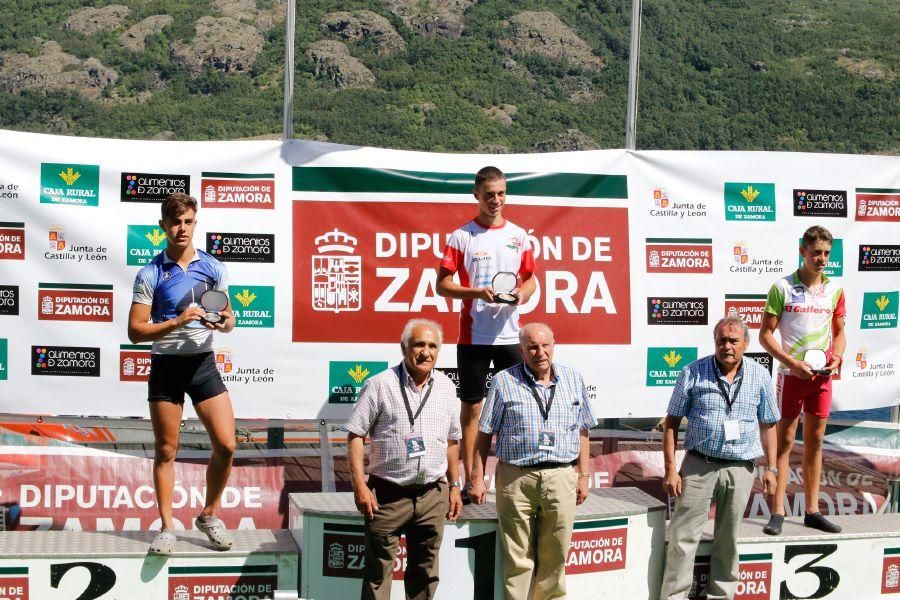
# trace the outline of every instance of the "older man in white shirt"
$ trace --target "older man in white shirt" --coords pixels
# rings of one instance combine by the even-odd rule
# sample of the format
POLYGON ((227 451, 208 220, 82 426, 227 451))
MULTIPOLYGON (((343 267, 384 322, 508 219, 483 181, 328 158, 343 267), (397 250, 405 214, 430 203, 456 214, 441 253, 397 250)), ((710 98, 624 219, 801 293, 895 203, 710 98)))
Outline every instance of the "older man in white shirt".
POLYGON ((413 319, 406 324, 400 341, 404 359, 400 364, 369 379, 364 386, 347 425, 350 469, 356 505, 365 517, 366 553, 362 599, 386 599, 390 597, 393 566, 401 534, 406 533, 407 559, 404 582, 406 598, 433 598, 438 584, 438 558, 445 518, 454 522, 462 510, 458 473, 460 426, 459 420, 460 406, 454 383, 444 374, 433 369, 443 340, 439 324, 423 319, 413 319), (367 481, 364 469, 364 438, 368 435, 371 439, 367 481))

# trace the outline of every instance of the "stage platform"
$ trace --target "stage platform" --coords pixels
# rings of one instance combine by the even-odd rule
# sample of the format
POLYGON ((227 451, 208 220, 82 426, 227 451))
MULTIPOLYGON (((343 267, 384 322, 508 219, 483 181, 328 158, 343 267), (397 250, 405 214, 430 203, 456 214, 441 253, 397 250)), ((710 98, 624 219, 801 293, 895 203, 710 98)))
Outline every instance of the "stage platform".
MULTIPOLYGON (((741 565, 741 579, 737 599, 756 600, 783 598, 825 598, 829 600, 863 600, 886 597, 900 598, 900 514, 832 516, 828 518, 843 528, 841 534, 828 534, 802 526, 802 518, 786 518, 781 536, 768 536, 761 531, 767 520, 759 519, 745 519, 740 526, 738 543, 741 565)), ((709 569, 709 556, 712 550, 713 524, 710 520, 705 527, 694 571, 697 592, 702 592, 709 569)))
MULTIPOLYGON (((595 490, 577 510, 572 542, 566 567, 569 598, 646 598, 658 596, 664 556, 665 505, 637 488, 602 488, 595 490)), ((363 554, 363 518, 355 507, 352 493, 290 494, 289 520, 301 548, 301 597, 310 600, 359 597, 363 554)), ((484 505, 466 505, 457 524, 445 526, 440 558, 440 580, 451 583, 439 587, 436 599, 472 598, 476 600, 502 598, 496 508, 492 492, 484 505)), ((392 598, 404 598, 402 580, 405 558, 405 539, 401 539, 400 555, 395 564, 392 598)))
POLYGON ((275 599, 278 589, 288 592, 277 596, 287 599, 297 598, 299 551, 289 530, 250 530, 234 532, 235 546, 227 552, 214 550, 204 534, 196 531, 180 531, 175 552, 170 557, 150 556, 146 551, 156 532, 68 532, 64 531, 0 532, 0 598, 12 600, 113 600, 201 600, 275 599))
MULTIPOLYGON (((0 598, 12 600, 265 600, 358 598, 364 547, 361 519, 349 493, 291 494, 289 503, 291 530, 236 530, 236 546, 228 552, 214 551, 204 535, 195 531, 178 532, 178 545, 170 558, 146 555, 155 532, 66 532, 62 531, 0 532, 0 598)), ((787 519, 781 537, 762 534, 763 519, 744 520, 739 533, 742 578, 737 600, 764 600, 812 598, 831 600, 865 600, 877 598, 900 598, 900 515, 892 514, 834 517, 844 530, 835 536, 803 527, 799 519, 787 519)), ((664 505, 634 487, 596 489, 579 510, 566 569, 571 599, 658 599, 665 549, 664 505)), ((466 506, 459 523, 446 526, 441 558, 441 579, 438 598, 501 599, 499 552, 495 506, 491 500, 483 506, 466 506)), ((708 573, 712 534, 711 521, 704 532, 695 568, 696 587, 690 597, 699 599, 708 573)), ((394 597, 401 598, 405 552, 402 548, 395 567, 394 597)))

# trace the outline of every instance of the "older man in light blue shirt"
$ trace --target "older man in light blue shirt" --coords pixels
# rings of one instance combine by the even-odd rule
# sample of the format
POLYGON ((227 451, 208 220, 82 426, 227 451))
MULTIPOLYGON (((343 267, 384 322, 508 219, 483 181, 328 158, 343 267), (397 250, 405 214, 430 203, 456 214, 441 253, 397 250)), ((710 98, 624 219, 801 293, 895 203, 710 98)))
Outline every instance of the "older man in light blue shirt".
POLYGON ((501 372, 495 376, 481 417, 469 496, 476 502, 483 503, 485 492, 483 473, 492 438, 496 434, 495 451, 499 462, 496 471, 497 509, 501 541, 504 597, 509 600, 527 598, 534 579, 533 599, 540 600, 565 597, 565 562, 570 544, 576 507, 587 498, 589 471, 589 430, 596 422, 582 377, 577 371, 553 362, 554 340, 552 331, 545 324, 533 323, 521 328, 520 349, 524 362, 501 372))
POLYGON ((764 482, 766 494, 772 494, 775 489, 777 469, 775 465, 776 441, 774 425, 779 419, 770 373, 753 360, 744 360, 743 355, 749 342, 747 325, 738 317, 725 317, 714 328, 715 354, 700 359, 686 366, 680 373, 668 407, 664 433, 665 475, 663 485, 667 493, 677 498, 676 508, 669 527, 669 542, 661 595, 662 600, 684 600, 690 591, 696 550, 712 501, 716 504, 715 530, 706 595, 708 599, 733 599, 739 579, 739 563, 736 544, 737 530, 752 489, 755 470, 754 459, 765 454, 767 463, 764 482), (683 447, 687 452, 679 472, 675 464, 675 448, 679 426, 684 417, 689 418, 683 447))

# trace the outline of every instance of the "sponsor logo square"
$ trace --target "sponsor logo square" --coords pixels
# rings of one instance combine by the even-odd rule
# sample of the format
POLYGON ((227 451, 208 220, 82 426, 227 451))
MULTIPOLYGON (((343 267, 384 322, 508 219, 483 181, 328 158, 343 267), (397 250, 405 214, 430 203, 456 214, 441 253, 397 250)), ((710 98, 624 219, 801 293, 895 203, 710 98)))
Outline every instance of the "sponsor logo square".
POLYGON ((871 379, 873 384, 877 379, 886 378, 891 378, 896 376, 896 362, 892 360, 893 356, 888 357, 883 354, 876 354, 871 352, 866 348, 858 348, 853 356, 855 360, 847 367, 851 367, 851 377, 855 379, 858 378, 864 378, 871 379))
POLYGON ((713 260, 712 239, 706 239, 651 238, 646 238, 646 267, 648 273, 713 273, 713 260))
MULTIPOLYGON (((735 600, 769 600, 772 583, 772 556, 769 552, 759 554, 740 554, 739 579, 736 589, 735 600)), ((698 600, 706 598, 706 588, 709 582, 710 570, 710 556, 697 556, 695 560, 692 585, 687 596, 691 600, 698 600)))
POLYGON ((100 348, 84 347, 52 346, 31 346, 30 360, 31 366, 31 374, 41 376, 65 376, 100 377, 100 348))
POLYGON ((647 299, 647 319, 648 325, 708 325, 708 299, 703 297, 656 297, 647 299))
POLYGON ((29 600, 30 596, 28 571, 28 567, 6 567, 0 575, 0 597, 4 600, 29 600))
MULTIPOLYGON (((437 370, 445 374, 453 382, 456 387, 458 396, 460 383, 459 374, 459 369, 456 367, 437 367, 437 370)), ((486 376, 485 393, 490 390, 493 378, 496 375, 497 369, 493 367, 490 367, 486 376)))
POLYGON ((167 600, 190 600, 207 599, 226 600, 251 599, 268 600, 275 597, 275 592, 278 588, 278 565, 255 565, 222 569, 221 565, 214 565, 205 569, 203 566, 179 567, 173 566, 168 568, 168 591, 167 600), (230 571, 226 574, 222 574, 223 570, 230 571))
POLYGON ((0 259, 24 260, 25 256, 25 227, 24 222, 0 222, 0 259))
POLYGON ((698 352, 696 347, 648 347, 647 352, 647 367, 646 386, 650 387, 669 386, 674 386, 678 376, 683 367, 697 359, 698 352))
POLYGON ((565 571, 567 575, 607 571, 624 570, 625 566, 627 550, 627 518, 604 521, 583 521, 576 523, 572 535, 565 565, 565 571))
POLYGON ((157 225, 127 225, 127 248, 126 265, 131 266, 143 266, 150 263, 155 256, 166 248, 166 236, 163 230, 157 225))
POLYGON ((859 245, 859 255, 858 270, 862 272, 873 271, 896 271, 900 270, 900 245, 859 245))
POLYGON ((0 285, 0 315, 19 315, 19 286, 11 285, 0 285))
POLYGON ((38 320, 103 322, 113 322, 113 285, 47 283, 39 283, 38 294, 38 320))
POLYGON ((864 329, 896 328, 898 320, 897 316, 898 308, 898 291, 888 291, 886 292, 866 292, 863 299, 861 320, 860 327, 864 329))
POLYGON ((149 203, 160 203, 169 195, 179 193, 190 194, 190 175, 140 173, 136 172, 122 172, 121 176, 120 189, 120 199, 124 202, 149 203))
MULTIPOLYGON (((365 541, 362 526, 349 526, 343 523, 337 524, 325 523, 322 542, 322 576, 330 577, 362 579, 365 562, 365 541)), ((406 552, 405 536, 401 536, 398 557, 394 564, 395 570, 399 568, 402 575, 402 566, 406 552)))
POLYGON ((206 251, 219 260, 225 262, 243 262, 274 263, 275 258, 274 251, 274 234, 235 233, 211 232, 206 235, 206 251))
POLYGON ((847 192, 843 190, 828 190, 794 189, 793 194, 793 214, 797 217, 848 217, 848 205, 847 192))
MULTIPOLYGON (((832 242, 831 252, 829 256, 829 261, 824 270, 824 274, 829 277, 839 277, 843 276, 844 255, 843 240, 839 238, 834 238, 832 242)), ((798 250, 798 267, 802 266, 803 259, 798 250)), ((798 241, 798 249, 802 243, 802 237, 798 241)))
POLYGON ((203 172, 201 186, 202 190, 201 201, 203 207, 218 208, 274 209, 275 201, 275 178, 274 173, 253 174, 239 173, 203 172))
POLYGON ((100 244, 94 246, 93 242, 87 243, 82 239, 73 240, 67 233, 64 225, 53 225, 48 229, 47 238, 47 249, 42 256, 46 260, 79 263, 94 262, 104 262, 108 260, 108 249, 100 244))
POLYGON ((40 203, 62 204, 97 207, 99 200, 99 165, 91 165, 68 163, 41 163, 41 183, 40 203))
POLYGON ((650 216, 654 218, 667 218, 675 220, 679 220, 689 217, 705 218, 707 215, 707 207, 704 202, 694 201, 676 201, 669 196, 664 188, 655 186, 652 190, 653 205, 649 211, 650 216))
POLYGON ((900 594, 900 547, 895 548, 885 548, 884 552, 881 587, 881 594, 900 594))
POLYGON ((8 340, 4 338, 0 338, 0 380, 8 380, 8 340))
POLYGON ((772 374, 774 365, 772 356, 765 352, 745 352, 744 357, 749 358, 755 361, 766 368, 769 372, 770 376, 772 374))
POLYGON ((151 345, 130 345, 124 344, 120 346, 119 377, 120 381, 139 382, 148 382, 151 366, 151 345))
POLYGON ((775 185, 770 183, 725 182, 724 187, 725 217, 727 221, 775 221, 776 216, 775 193, 775 185))
POLYGON ((388 368, 388 363, 379 361, 330 361, 329 366, 329 389, 328 404, 353 404, 357 401, 359 392, 366 380, 388 368))
POLYGON ((764 309, 766 301, 766 295, 762 294, 725 294, 724 312, 725 316, 738 316, 751 329, 760 329, 764 313, 764 309))
POLYGON ((867 221, 900 222, 900 189, 864 188, 856 188, 856 209, 855 213, 857 221, 867 221))
POLYGON ((274 286, 253 286, 234 284, 229 284, 231 308, 234 314, 236 327, 263 328, 274 328, 274 286))

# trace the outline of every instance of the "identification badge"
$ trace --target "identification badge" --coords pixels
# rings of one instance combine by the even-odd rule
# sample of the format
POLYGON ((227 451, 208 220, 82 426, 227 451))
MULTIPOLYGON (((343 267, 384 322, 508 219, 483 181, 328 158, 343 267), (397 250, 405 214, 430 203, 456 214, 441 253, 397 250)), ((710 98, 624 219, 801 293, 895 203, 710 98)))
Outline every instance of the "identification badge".
POLYGON ((723 426, 724 424, 724 433, 726 441, 732 441, 738 439, 740 436, 740 429, 739 420, 725 420, 723 426))
POLYGON ((416 458, 425 455, 426 451, 422 434, 411 433, 405 437, 406 450, 408 458, 416 458))
POLYGON ((556 448, 555 441, 556 443, 556 433, 551 430, 543 429, 539 431, 538 448, 540 450, 555 450, 556 448))

